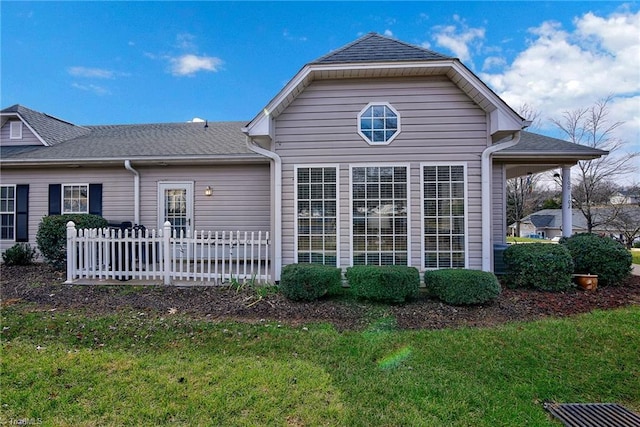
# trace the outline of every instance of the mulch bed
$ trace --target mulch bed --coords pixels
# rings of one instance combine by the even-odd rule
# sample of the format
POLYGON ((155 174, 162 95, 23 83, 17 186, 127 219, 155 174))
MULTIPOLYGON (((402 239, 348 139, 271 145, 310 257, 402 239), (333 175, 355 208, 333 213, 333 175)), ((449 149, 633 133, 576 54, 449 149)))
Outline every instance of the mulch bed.
POLYGON ((506 322, 535 320, 545 317, 563 317, 600 309, 604 310, 631 305, 640 305, 640 276, 630 276, 623 286, 601 287, 592 292, 576 289, 558 293, 505 289, 493 303, 477 306, 450 306, 423 295, 405 304, 383 305, 343 298, 325 299, 309 303, 293 302, 276 293, 260 298, 257 292, 249 287, 240 288, 220 286, 211 287, 107 286, 66 285, 64 274, 53 270, 43 263, 30 266, 0 266, 0 293, 2 306, 25 302, 32 303, 33 310, 58 311, 78 310, 91 315, 106 315, 120 311, 132 310, 154 315, 178 315, 211 321, 232 320, 247 322, 273 321, 290 325, 323 322, 331 323, 339 330, 363 330, 380 314, 393 316, 399 329, 437 329, 469 326, 473 327, 498 325, 506 322))

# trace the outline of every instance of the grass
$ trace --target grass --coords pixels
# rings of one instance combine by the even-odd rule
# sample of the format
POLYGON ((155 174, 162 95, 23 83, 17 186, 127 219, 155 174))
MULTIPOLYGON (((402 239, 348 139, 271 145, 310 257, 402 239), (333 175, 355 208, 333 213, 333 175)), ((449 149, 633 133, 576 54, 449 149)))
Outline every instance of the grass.
POLYGON ((506 242, 511 244, 516 243, 557 243, 550 240, 539 238, 517 237, 508 236, 506 239, 506 242))
POLYGON ((640 250, 633 250, 631 251, 632 257, 632 263, 635 264, 640 264, 640 250))
POLYGON ((50 426, 168 425, 371 426, 407 425, 426 426, 510 426, 515 425, 558 426, 542 408, 543 401, 572 402, 618 402, 636 411, 640 410, 639 306, 596 312, 569 319, 510 324, 498 328, 427 331, 397 331, 394 318, 385 309, 371 319, 371 326, 362 332, 338 332, 326 323, 287 327, 271 322, 251 324, 201 322, 175 316, 151 317, 139 312, 126 312, 107 317, 95 317, 78 312, 33 312, 29 305, 16 305, 2 309, 2 355, 0 424, 24 419, 50 426))

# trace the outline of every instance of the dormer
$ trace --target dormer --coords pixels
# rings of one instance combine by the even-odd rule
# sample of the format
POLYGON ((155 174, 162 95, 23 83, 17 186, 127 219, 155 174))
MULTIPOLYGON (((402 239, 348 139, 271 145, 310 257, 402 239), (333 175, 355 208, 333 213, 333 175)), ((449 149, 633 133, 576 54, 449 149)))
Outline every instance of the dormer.
POLYGON ((4 147, 13 146, 50 146, 90 133, 90 130, 84 127, 76 125, 46 114, 35 111, 17 104, 0 111, 0 145, 4 147))

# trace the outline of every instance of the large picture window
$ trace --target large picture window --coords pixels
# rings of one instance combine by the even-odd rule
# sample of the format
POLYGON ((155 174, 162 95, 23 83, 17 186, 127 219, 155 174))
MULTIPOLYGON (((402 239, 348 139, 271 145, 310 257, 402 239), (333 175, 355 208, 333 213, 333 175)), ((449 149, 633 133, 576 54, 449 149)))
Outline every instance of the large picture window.
POLYGON ((406 166, 385 166, 352 167, 352 193, 353 265, 408 265, 408 217, 407 186, 408 182, 406 166))
POLYGON ((15 186, 0 186, 0 239, 5 240, 15 240, 15 215, 16 199, 15 186))
POLYGON ((74 184, 72 185, 62 185, 63 208, 62 213, 65 214, 84 214, 89 213, 88 192, 88 184, 74 184))
POLYGON ((449 268, 464 268, 466 264, 466 214, 465 191, 465 165, 423 165, 422 171, 423 177, 423 202, 424 240, 423 244, 424 256, 424 268, 428 269, 449 268))
POLYGON ((297 193, 296 197, 297 245, 297 263, 319 263, 333 266, 337 266, 337 179, 337 167, 296 167, 296 173, 297 193))

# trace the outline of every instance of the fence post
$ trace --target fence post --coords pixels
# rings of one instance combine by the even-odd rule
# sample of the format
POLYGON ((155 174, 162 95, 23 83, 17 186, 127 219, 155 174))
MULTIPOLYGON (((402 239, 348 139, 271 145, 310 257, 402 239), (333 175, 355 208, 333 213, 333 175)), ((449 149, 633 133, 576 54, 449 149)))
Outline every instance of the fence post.
POLYGON ((66 234, 67 270, 67 279, 65 283, 69 284, 73 282, 73 278, 75 271, 75 262, 76 258, 75 253, 75 245, 73 240, 77 235, 77 231, 75 227, 75 223, 73 221, 69 221, 66 225, 66 234))
POLYGON ((171 279, 170 275, 172 262, 171 261, 171 244, 170 246, 171 230, 171 222, 167 221, 163 225, 163 232, 162 236, 163 242, 163 253, 164 285, 171 285, 171 279))

